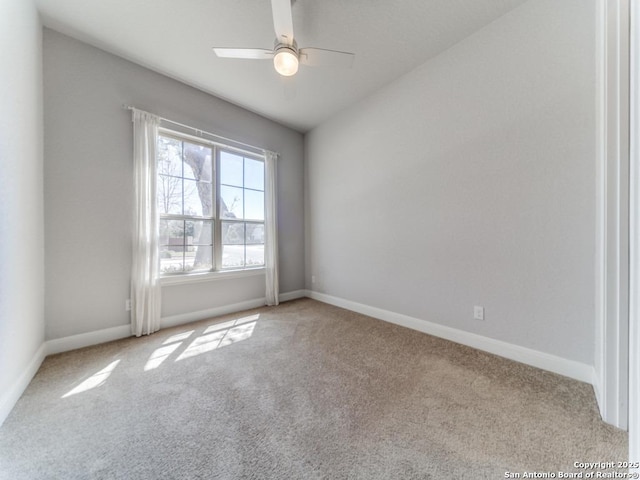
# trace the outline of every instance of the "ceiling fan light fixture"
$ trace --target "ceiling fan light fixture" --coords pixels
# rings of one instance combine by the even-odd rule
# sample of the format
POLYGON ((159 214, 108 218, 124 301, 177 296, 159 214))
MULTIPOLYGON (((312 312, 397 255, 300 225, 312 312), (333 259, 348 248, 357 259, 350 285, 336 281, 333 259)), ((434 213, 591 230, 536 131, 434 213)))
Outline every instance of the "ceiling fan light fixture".
POLYGON ((293 76, 298 70, 299 62, 297 53, 295 49, 288 46, 281 46, 276 51, 273 58, 275 70, 282 76, 293 76))

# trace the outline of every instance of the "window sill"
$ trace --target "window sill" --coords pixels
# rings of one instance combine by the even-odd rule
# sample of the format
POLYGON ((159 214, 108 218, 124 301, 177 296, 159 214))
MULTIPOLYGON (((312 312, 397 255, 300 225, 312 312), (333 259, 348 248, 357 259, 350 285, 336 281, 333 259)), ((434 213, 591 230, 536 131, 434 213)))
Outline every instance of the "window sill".
POLYGON ((176 275, 160 277, 160 285, 165 286, 194 283, 206 282, 220 280, 257 276, 265 274, 265 267, 258 267, 260 268, 255 268, 239 270, 232 270, 212 272, 176 275))

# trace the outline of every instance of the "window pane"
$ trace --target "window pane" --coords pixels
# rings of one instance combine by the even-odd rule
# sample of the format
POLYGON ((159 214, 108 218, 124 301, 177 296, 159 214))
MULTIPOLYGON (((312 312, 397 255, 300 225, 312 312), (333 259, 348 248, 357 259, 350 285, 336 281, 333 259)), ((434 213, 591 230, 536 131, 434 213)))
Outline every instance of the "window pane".
POLYGON ((184 214, 194 216, 212 216, 212 184, 208 183, 197 182, 193 180, 184 180, 184 214))
POLYGON ((157 206, 159 214, 182 214, 182 179, 163 175, 158 175, 156 191, 157 206))
POLYGON ((222 250, 222 268, 237 268, 244 267, 244 245, 223 245, 222 250))
POLYGON ((245 224, 242 222, 222 222, 222 241, 223 245, 222 258, 222 268, 239 268, 245 266, 245 249, 244 245, 245 237, 245 224))
POLYGON ((164 246, 160 248, 160 273, 179 273, 184 271, 183 259, 184 249, 183 247, 172 247, 164 246))
POLYGON ((254 267, 264 265, 264 245, 247 245, 246 250, 246 267, 254 267))
POLYGON ((160 219, 159 222, 159 235, 158 244, 161 245, 167 245, 169 241, 168 239, 169 237, 169 232, 168 221, 166 220, 160 219))
POLYGON ((232 154, 228 152, 222 151, 220 153, 220 180, 221 184, 242 187, 243 185, 243 157, 238 155, 232 154))
POLYGON ((222 222, 222 241, 223 245, 240 245, 244 244, 245 230, 244 232, 245 225, 241 222, 222 222))
POLYGON ((244 245, 223 245, 222 260, 222 268, 238 268, 244 266, 244 245))
POLYGON ((198 182, 197 185, 198 192, 200 203, 202 207, 202 216, 209 217, 213 217, 214 215, 213 188, 213 184, 208 182, 198 182))
POLYGON ((246 244, 264 244, 264 225, 260 224, 246 223, 246 244))
POLYGON ((212 236, 213 221, 197 221, 187 220, 185 223, 185 229, 187 237, 187 245, 213 245, 212 236))
POLYGON ((208 271, 213 268, 212 253, 212 247, 201 245, 199 246, 188 246, 185 253, 185 271, 189 272, 204 271, 208 271))
POLYGON ((220 195, 222 200, 221 209, 221 218, 236 218, 243 219, 243 189, 234 187, 225 186, 221 186, 220 190, 220 195))
POLYGON ((184 168, 184 178, 210 182, 211 180, 211 160, 212 152, 211 148, 195 144, 184 142, 183 158, 185 163, 184 168))
POLYGON ((184 222, 181 220, 169 220, 161 219, 159 226, 159 244, 171 247, 184 245, 184 222))
POLYGON ((264 162, 246 158, 245 160, 244 181, 244 187, 259 190, 264 190, 264 162))
POLYGON ((183 175, 181 153, 182 150, 180 141, 167 137, 159 136, 158 141, 156 157, 158 162, 157 166, 158 174, 180 177, 183 175))
POLYGON ((244 197, 245 205, 245 219, 252 220, 264 220, 264 192, 251 190, 245 190, 245 199, 244 197))

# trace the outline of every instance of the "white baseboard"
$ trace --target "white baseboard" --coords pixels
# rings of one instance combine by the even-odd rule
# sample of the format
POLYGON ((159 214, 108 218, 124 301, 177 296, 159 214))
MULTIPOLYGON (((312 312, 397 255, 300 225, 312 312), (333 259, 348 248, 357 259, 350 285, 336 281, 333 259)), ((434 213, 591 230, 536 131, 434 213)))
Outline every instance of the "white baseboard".
POLYGON ((598 407, 601 418, 604 420, 604 402, 605 400, 603 396, 602 385, 602 377, 599 373, 597 368, 593 366, 593 373, 591 383, 593 387, 594 393, 598 407))
MULTIPOLYGON (((228 314, 265 306, 266 302, 265 298, 260 298, 203 310, 170 316, 161 318, 161 328, 165 328, 182 325, 188 323, 228 314)), ((306 290, 298 290, 279 294, 279 301, 283 302, 299 298, 306 297, 306 290)))
POLYGON ((307 291, 303 289, 302 290, 298 290, 284 293, 283 294, 279 294, 279 300, 280 302, 284 302, 293 300, 306 297, 307 295, 307 291))
POLYGON ((131 336, 131 325, 123 325, 105 329, 74 335, 46 341, 46 354, 50 355, 95 345, 124 338, 131 336))
POLYGON ((234 313, 264 306, 266 301, 263 297, 258 299, 255 299, 208 309, 170 316, 161 318, 160 323, 161 329, 171 327, 178 326, 193 322, 231 313, 234 313))
MULTIPOLYGON (((51 340, 45 341, 45 355, 51 355, 124 338, 131 336, 131 329, 130 325, 119 326, 51 340)), ((265 305, 265 298, 259 298, 233 304, 182 314, 164 317, 160 321, 161 328, 167 328, 226 314, 260 307, 265 305)), ((283 302, 307 296, 305 290, 290 291, 279 295, 279 300, 283 302)))
POLYGON ((9 389, 0 396, 0 426, 1 426, 37 372, 46 355, 46 345, 44 342, 35 353, 28 365, 20 376, 9 389))
POLYGON ((347 300, 338 297, 307 290, 307 296, 313 299, 392 323, 471 347, 532 366, 591 384, 596 376, 593 366, 524 347, 497 340, 427 321, 347 300))

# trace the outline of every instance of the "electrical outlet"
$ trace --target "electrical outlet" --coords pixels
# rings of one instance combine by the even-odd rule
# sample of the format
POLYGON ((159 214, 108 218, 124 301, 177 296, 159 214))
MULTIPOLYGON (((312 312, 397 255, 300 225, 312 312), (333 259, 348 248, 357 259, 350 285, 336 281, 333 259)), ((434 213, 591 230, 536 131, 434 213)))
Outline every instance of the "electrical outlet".
POLYGON ((131 301, 132 300, 129 299, 125 300, 125 311, 131 311, 131 301))
POLYGON ((474 306, 474 319, 479 320, 484 320, 484 307, 480 306, 474 306))
POLYGON ((316 278, 315 275, 312 275, 311 278, 311 282, 314 283, 316 282, 316 278))

